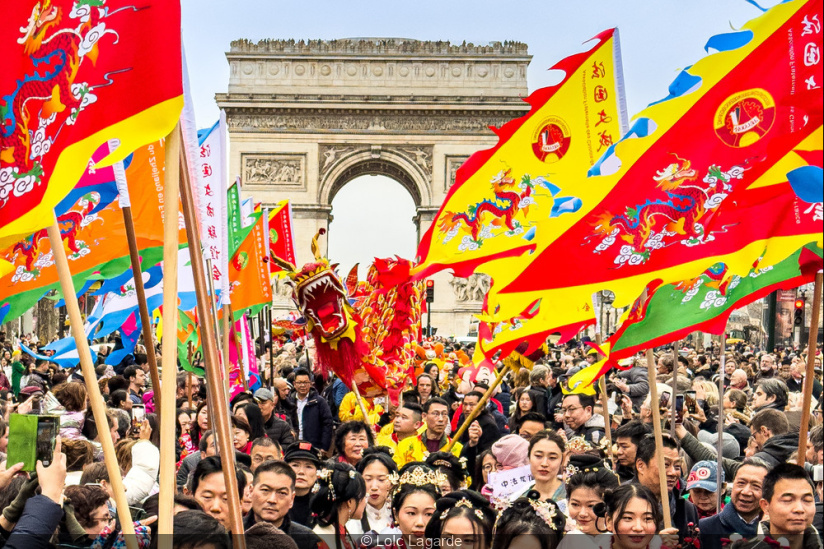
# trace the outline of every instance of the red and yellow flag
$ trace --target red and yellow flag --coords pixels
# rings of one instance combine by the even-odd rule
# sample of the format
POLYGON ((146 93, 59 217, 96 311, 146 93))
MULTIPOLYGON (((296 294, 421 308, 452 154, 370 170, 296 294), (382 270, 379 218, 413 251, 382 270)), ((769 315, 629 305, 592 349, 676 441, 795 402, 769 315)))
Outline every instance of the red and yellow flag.
POLYGON ((296 260, 294 246, 294 235, 292 227, 292 214, 291 205, 288 199, 278 203, 269 211, 268 220, 268 231, 267 235, 268 243, 268 255, 270 272, 273 274, 283 270, 274 259, 275 257, 292 265, 296 265, 296 260))
POLYGON ((232 311, 237 315, 254 306, 272 303, 272 292, 269 269, 265 260, 268 252, 265 242, 267 219, 258 211, 254 215, 256 217, 253 228, 248 234, 229 263, 229 277, 231 288, 230 296, 232 311))
POLYGON ((0 248, 51 223, 54 207, 76 185, 94 152, 110 139, 118 139, 121 145, 99 164, 104 166, 124 159, 129 153, 168 134, 178 120, 182 106, 180 3, 151 0, 100 0, 92 3, 75 0, 21 0, 5 4, 0 22, 0 154, 0 248))
POLYGON ((702 60, 675 80, 668 98, 647 108, 629 133, 594 165, 585 184, 610 189, 607 195, 564 233, 545 242, 539 234, 535 259, 509 283, 497 285, 489 301, 498 306, 498 318, 513 318, 538 298, 545 305, 531 322, 531 334, 592 319, 591 295, 609 289, 616 294, 615 307, 628 306, 649 283, 668 284, 695 277, 715 263, 727 264, 730 275, 745 276, 758 257, 764 267, 776 264, 806 244, 821 240, 821 226, 810 207, 778 182, 787 181, 787 172, 772 169, 801 163, 792 153, 820 149, 822 110, 821 27, 819 22, 822 1, 795 1, 776 6, 738 32, 712 38, 707 44, 720 52, 702 60))
MULTIPOLYGON (((561 83, 534 92, 526 101, 532 106, 529 114, 506 124, 496 132, 500 138, 496 147, 473 154, 458 170, 455 184, 450 190, 442 206, 418 247, 417 262, 412 273, 421 278, 450 267, 457 276, 469 276, 485 263, 502 258, 519 256, 535 248, 535 243, 561 233, 569 227, 606 194, 608 188, 597 183, 585 186, 580 184, 586 171, 605 150, 623 134, 626 116, 622 93, 622 80, 618 31, 614 29, 597 34, 588 50, 562 60, 551 69, 564 72, 561 83)), ((499 268, 487 267, 481 270, 497 280, 502 274, 499 268)))

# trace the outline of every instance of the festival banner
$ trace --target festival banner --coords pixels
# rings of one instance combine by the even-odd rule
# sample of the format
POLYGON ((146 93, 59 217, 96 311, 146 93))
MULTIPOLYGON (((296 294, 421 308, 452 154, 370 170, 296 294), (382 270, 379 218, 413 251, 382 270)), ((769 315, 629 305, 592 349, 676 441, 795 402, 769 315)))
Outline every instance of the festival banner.
MULTIPOLYGON (((95 165, 112 151, 112 146, 107 143, 99 148, 91 158, 85 171, 77 184, 55 208, 55 214, 59 217, 71 209, 80 198, 85 197, 90 200, 93 193, 98 193, 100 202, 91 206, 89 213, 93 213, 105 207, 118 198, 119 193, 114 166, 99 168, 95 165)), ((128 169, 133 159, 133 155, 129 155, 122 163, 123 169, 128 169)))
MULTIPOLYGON (((40 361, 52 362, 63 368, 69 368, 76 367, 79 363, 79 355, 74 337, 68 337, 53 342, 44 347, 43 350, 54 352, 50 355, 36 353, 21 342, 19 344, 21 351, 40 361)), ((92 361, 97 363, 97 355, 94 350, 90 349, 92 361)))
POLYGON ((78 182, 94 152, 110 139, 118 139, 120 146, 100 163, 101 167, 123 160, 131 152, 167 135, 177 123, 182 105, 180 6, 177 2, 106 0, 92 2, 77 0, 21 0, 5 4, 0 29, 0 113, 0 247, 6 247, 51 223, 54 208, 78 182))
MULTIPOLYGON (((253 221, 250 232, 242 242, 230 261, 229 272, 231 291, 230 296, 232 309, 236 316, 248 309, 272 303, 272 291, 268 266, 265 260, 267 253, 264 242, 267 221, 261 212, 254 212, 251 217, 253 221)), ((256 314, 258 310, 252 309, 250 314, 256 314)))
MULTIPOLYGON (((587 183, 611 191, 563 234, 547 243, 538 235, 537 250, 527 268, 516 270, 514 280, 495 285, 499 319, 515 317, 538 298, 544 304, 533 327, 545 328, 569 326, 592 318, 591 295, 605 289, 616 293, 615 307, 628 306, 650 282, 667 284, 694 277, 716 263, 726 263, 730 275, 745 276, 759 256, 764 267, 776 264, 809 242, 821 241, 820 222, 815 221, 814 206, 801 200, 786 182, 789 175, 770 169, 794 151, 820 150, 821 137, 813 150, 807 140, 820 132, 822 115, 822 73, 819 52, 821 48, 820 0, 805 2, 799 0, 778 5, 737 32, 711 38, 706 47, 720 50, 678 75, 667 98, 645 109, 628 134, 602 157, 590 171, 587 183), (575 308, 561 307, 546 298, 552 294, 562 297, 575 308), (575 268, 557 269, 559 257, 575 268)), ((538 338, 530 338, 530 352, 543 342, 538 338)), ((487 357, 500 346, 489 345, 487 357)))
POLYGON ((230 400, 244 390, 243 379, 247 382, 250 391, 254 391, 261 386, 256 359, 254 342, 248 327, 247 315, 245 313, 232 325, 230 334, 231 342, 229 352, 231 366, 229 372, 230 400))
POLYGON ((664 345, 678 341, 695 331, 723 336, 731 313, 778 290, 791 289, 814 281, 816 273, 824 266, 821 247, 811 244, 798 250, 786 259, 773 266, 761 267, 757 265, 744 277, 736 275, 726 279, 727 269, 724 264, 715 265, 697 278, 661 287, 651 293, 644 303, 639 299, 625 315, 619 328, 601 349, 606 355, 605 359, 582 370, 570 379, 569 387, 574 390, 589 387, 605 372, 614 367, 622 368, 620 361, 646 349, 664 345))
MULTIPOLYGON (((84 287, 88 280, 106 280, 121 275, 131 267, 122 208, 117 200, 101 209, 97 208, 107 191, 99 191, 111 183, 85 184, 88 176, 93 182, 97 169, 93 167, 87 169, 79 185, 93 190, 78 195, 77 202, 58 218, 76 288, 84 287)), ((137 149, 125 171, 138 246, 144 266, 153 266, 162 260, 164 199, 163 194, 163 175, 165 162, 163 140, 137 149)), ((9 308, 5 320, 10 321, 21 315, 52 289, 59 290, 59 282, 52 252, 45 230, 40 231, 14 244, 2 253, 2 258, 14 266, 13 272, 0 279, 0 304, 9 303, 9 308)), ((181 244, 186 242, 185 228, 181 227, 179 236, 181 244)))
POLYGON ((225 133, 224 116, 210 128, 198 131, 198 155, 196 163, 196 191, 198 195, 198 202, 201 236, 205 259, 211 259, 213 281, 216 288, 222 290, 226 275, 224 263, 224 235, 227 230, 227 218, 225 214, 226 182, 224 175, 224 163, 223 134, 225 133))
MULTIPOLYGON (((604 197, 610 188, 597 181, 581 184, 586 171, 604 151, 620 137, 627 127, 618 31, 612 28, 594 37, 588 50, 559 61, 551 70, 562 71, 566 75, 560 83, 534 92, 526 100, 531 106, 529 114, 507 123, 495 132, 500 139, 494 148, 475 153, 457 171, 455 184, 451 187, 440 210, 420 243, 413 273, 420 279, 447 268, 452 269, 456 276, 467 277, 481 265, 494 259, 521 255, 535 248, 536 239, 548 240, 561 234, 604 197)), ((489 267, 483 270, 497 280, 502 274, 498 268, 489 267)))
POLYGON ((287 199, 276 204, 268 213, 268 228, 267 237, 268 243, 267 247, 270 271, 274 274, 283 270, 274 258, 296 265, 296 259, 294 247, 294 234, 292 226, 292 215, 291 204, 287 199))
POLYGON ((105 364, 113 366, 118 366, 128 355, 133 355, 142 331, 142 324, 139 317, 139 312, 135 311, 130 315, 119 329, 121 346, 112 350, 106 358, 105 364))
POLYGON ((202 355, 200 332, 195 313, 191 311, 179 311, 179 315, 177 335, 179 361, 182 369, 186 371, 202 377, 204 374, 204 369, 195 366, 194 354, 198 353, 202 355))
MULTIPOLYGON (((251 219, 244 210, 240 196, 240 187, 239 181, 228 187, 226 204, 227 216, 227 235, 229 254, 230 258, 234 256, 241 245, 245 241, 252 229, 255 219, 251 219)), ((251 209, 247 209, 249 214, 253 211, 251 209)))
MULTIPOLYGON (((128 280, 116 290, 107 292, 100 298, 88 318, 85 327, 86 334, 91 338, 100 338, 106 336, 119 329, 124 325, 129 317, 138 312, 138 302, 134 277, 129 275, 128 280)), ((151 312, 162 304, 162 285, 163 273, 161 265, 157 265, 142 273, 148 309, 151 312)))

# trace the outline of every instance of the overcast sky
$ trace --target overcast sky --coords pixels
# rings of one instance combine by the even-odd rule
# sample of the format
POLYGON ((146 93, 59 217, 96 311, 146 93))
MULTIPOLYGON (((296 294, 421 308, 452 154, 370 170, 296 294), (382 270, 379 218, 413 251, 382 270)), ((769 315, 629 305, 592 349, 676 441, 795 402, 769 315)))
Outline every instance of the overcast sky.
MULTIPOLYGON (((631 116, 648 104, 667 95, 667 86, 678 72, 706 54, 702 48, 710 36, 738 28, 761 12, 744 0, 503 0, 407 0, 303 0, 299 2, 276 0, 183 0, 183 30, 198 126, 211 126, 219 115, 213 96, 227 90, 229 73, 225 55, 231 41, 242 37, 255 41, 266 38, 283 39, 333 39, 353 37, 399 37, 423 40, 482 43, 509 40, 526 42, 533 57, 528 73, 529 92, 554 82, 546 70, 558 60, 582 49, 580 44, 606 28, 619 27, 629 112, 631 116)), ((413 199, 398 184, 380 177, 366 177, 349 183, 336 197, 333 206, 335 220, 330 228, 330 255, 345 270, 355 262, 368 263, 373 256, 395 253, 411 258, 415 247, 413 199), (370 216, 369 231, 364 231, 364 215, 370 216)), ((774 5, 776 0, 765 0, 762 5, 774 5)))

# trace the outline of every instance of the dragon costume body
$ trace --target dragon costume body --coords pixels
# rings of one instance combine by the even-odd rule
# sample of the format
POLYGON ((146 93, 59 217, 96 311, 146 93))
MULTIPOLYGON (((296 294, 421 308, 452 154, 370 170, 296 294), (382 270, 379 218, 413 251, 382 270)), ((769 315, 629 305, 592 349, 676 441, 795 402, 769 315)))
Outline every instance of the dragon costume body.
POLYGON ((423 290, 422 283, 412 281, 410 274, 411 262, 402 258, 376 259, 369 269, 366 280, 358 282, 356 265, 344 283, 336 271, 336 266, 320 255, 317 240, 325 231, 321 230, 312 241, 312 249, 315 259, 298 270, 293 265, 277 260, 285 270, 293 286, 293 299, 306 320, 306 331, 314 337, 318 368, 322 375, 332 371, 351 389, 356 384, 362 396, 369 398, 388 394, 390 400, 397 405, 401 393, 414 376, 415 345, 421 334, 421 306, 423 290))

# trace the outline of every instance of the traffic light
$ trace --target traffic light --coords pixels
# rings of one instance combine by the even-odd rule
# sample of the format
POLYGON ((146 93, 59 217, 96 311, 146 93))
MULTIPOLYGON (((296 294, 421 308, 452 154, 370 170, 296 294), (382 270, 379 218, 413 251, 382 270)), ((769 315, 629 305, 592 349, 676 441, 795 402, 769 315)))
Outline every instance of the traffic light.
POLYGON ((795 307, 794 314, 794 326, 804 326, 805 314, 805 305, 806 303, 804 299, 796 299, 794 306, 795 307))
POLYGON ((434 280, 428 279, 426 282, 426 303, 434 303, 434 280))

